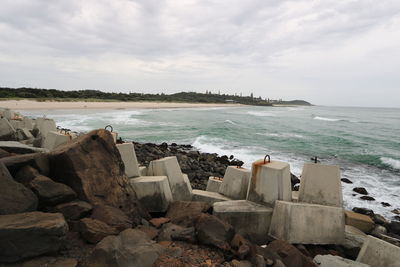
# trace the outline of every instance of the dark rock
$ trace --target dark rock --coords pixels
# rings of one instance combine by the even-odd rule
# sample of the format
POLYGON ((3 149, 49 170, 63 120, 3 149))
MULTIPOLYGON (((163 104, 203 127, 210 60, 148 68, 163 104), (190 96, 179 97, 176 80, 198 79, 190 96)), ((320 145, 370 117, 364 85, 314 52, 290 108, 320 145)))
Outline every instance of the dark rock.
POLYGON ((299 191, 299 189, 300 185, 295 185, 292 190, 295 191, 299 191))
POLYGON ((23 185, 14 181, 9 172, 2 162, 0 165, 0 215, 18 213, 36 210, 38 204, 38 200, 35 194, 31 190, 27 188, 23 185))
POLYGON ((161 217, 159 218, 154 218, 150 220, 149 219, 149 223, 153 225, 154 227, 159 228, 164 224, 169 222, 171 221, 170 218, 167 218, 161 217))
POLYGON ((12 175, 15 176, 16 172, 22 168, 23 167, 29 165, 33 167, 38 170, 39 170, 40 173, 44 175, 48 175, 49 171, 49 167, 48 154, 46 153, 33 153, 31 154, 19 155, 3 158, 0 159, 0 162, 4 163, 4 164, 9 170, 12 175))
POLYGON ((354 190, 352 191, 359 193, 359 194, 368 195, 368 191, 364 188, 362 187, 356 187, 352 189, 354 190))
POLYGON ((207 214, 203 214, 199 215, 196 221, 195 228, 196 228, 197 238, 200 243, 206 245, 211 245, 219 248, 225 250, 229 250, 230 246, 229 244, 234 236, 235 233, 233 227, 229 224, 212 215, 207 214))
POLYGON ((150 216, 140 205, 133 189, 130 185, 124 169, 124 163, 109 131, 100 129, 79 137, 66 144, 59 146, 51 152, 49 157, 51 168, 51 177, 55 180, 68 185, 78 194, 79 199, 86 201, 94 205, 109 205, 120 209, 133 219, 137 226, 140 222, 142 216, 146 217, 150 216))
POLYGON ((82 201, 78 200, 74 201, 57 205, 54 209, 54 211, 62 213, 67 220, 77 220, 84 217, 90 213, 92 211, 93 207, 89 203, 82 201))
POLYGON ((297 191, 293 189, 295 188, 294 187, 295 185, 300 183, 300 179, 295 175, 292 173, 291 174, 291 180, 292 190, 297 191))
POLYGON ((373 210, 365 208, 364 208, 355 207, 351 210, 357 213, 358 213, 366 215, 373 217, 374 214, 373 210))
POLYGON ((105 205, 99 206, 99 205, 94 207, 92 213, 91 218, 99 220, 113 227, 114 227, 120 231, 124 230, 128 228, 132 228, 132 220, 121 210, 117 208, 112 207, 112 206, 105 205))
POLYGON ((151 267, 164 250, 164 248, 153 241, 144 233, 141 231, 133 229, 127 229, 119 234, 118 236, 109 236, 103 239, 94 249, 88 260, 88 267, 109 266, 121 267, 125 266, 134 267, 151 267))
POLYGON ((139 230, 145 233, 149 236, 150 239, 154 239, 158 236, 159 232, 159 230, 154 227, 146 225, 140 225, 135 228, 135 229, 139 230))
POLYGON ((359 198, 365 200, 369 201, 373 201, 376 199, 370 196, 362 196, 359 198))
POLYGON ((101 221, 89 218, 84 218, 80 220, 79 227, 79 232, 80 232, 82 236, 87 242, 95 244, 99 242, 104 238, 107 236, 112 235, 117 235, 119 232, 116 228, 112 227, 101 221))
POLYGON ((196 240, 195 228, 193 227, 187 227, 189 228, 179 229, 177 230, 172 232, 171 234, 171 238, 172 240, 189 242, 190 243, 196 243, 197 239, 196 240))
POLYGON ((0 148, 0 158, 8 157, 13 155, 13 154, 8 152, 3 149, 0 148))
POLYGON ((378 214, 374 214, 372 218, 375 223, 381 225, 387 225, 385 224, 389 223, 382 215, 378 214))
POLYGON ((14 178, 16 181, 21 183, 25 185, 29 184, 35 177, 39 175, 39 171, 31 166, 27 165, 23 167, 14 175, 14 178))
POLYGON ((176 201, 171 203, 167 212, 166 217, 171 219, 172 223, 187 227, 189 226, 193 226, 198 215, 207 212, 211 208, 210 204, 203 202, 180 201, 176 201))
POLYGON ((176 232, 180 232, 187 228, 171 223, 167 223, 162 226, 157 238, 157 241, 172 241, 172 234, 176 232))
POLYGON ((43 256, 45 257, 40 257, 36 258, 26 261, 21 264, 20 263, 20 267, 71 267, 76 267, 78 266, 78 262, 77 260, 73 258, 53 257, 43 256))
POLYGON ((386 202, 381 202, 382 206, 387 207, 391 206, 392 205, 386 202))
POLYGON ((21 154, 26 154, 35 153, 46 152, 47 150, 42 148, 38 148, 26 145, 16 141, 0 141, 0 148, 10 153, 21 154))
POLYGON ((400 215, 400 209, 395 209, 391 211, 391 212, 395 214, 400 215))
POLYGON ((341 181, 345 183, 352 184, 353 182, 347 178, 342 178, 341 181))
POLYGON ((397 235, 400 235, 400 222, 393 221, 391 222, 390 223, 386 225, 386 227, 389 233, 393 233, 397 235))
POLYGON ((46 253, 58 251, 62 245, 68 230, 68 226, 61 213, 56 213, 28 212, 10 215, 0 215, 0 262, 14 262, 26 258, 41 255, 46 253))
POLYGON ((266 249, 273 252, 277 253, 282 259, 282 263, 286 266, 312 267, 317 267, 317 266, 312 260, 301 253, 297 248, 283 240, 275 240, 268 245, 266 249))
POLYGON ((66 185, 61 183, 55 182, 49 178, 41 175, 39 175, 29 183, 29 187, 38 197, 40 206, 54 205, 65 202, 70 201, 76 198, 76 194, 70 187, 66 185))

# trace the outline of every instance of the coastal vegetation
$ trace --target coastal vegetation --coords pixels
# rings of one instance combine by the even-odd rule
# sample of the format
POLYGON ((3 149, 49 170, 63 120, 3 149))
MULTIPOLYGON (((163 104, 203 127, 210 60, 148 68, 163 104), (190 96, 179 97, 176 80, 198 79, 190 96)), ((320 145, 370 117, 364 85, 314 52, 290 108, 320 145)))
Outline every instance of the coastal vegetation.
POLYGON ((253 96, 253 93, 249 96, 242 96, 242 94, 232 94, 214 93, 208 90, 204 93, 190 92, 182 92, 171 94, 157 94, 137 93, 133 92, 127 93, 103 92, 99 90, 80 90, 66 91, 54 89, 48 89, 28 88, 24 87, 20 88, 16 88, 0 87, 0 99, 30 99, 40 101, 83 101, 124 101, 129 102, 143 101, 174 102, 197 103, 235 103, 249 105, 271 106, 275 104, 280 105, 312 105, 308 102, 303 100, 282 101, 282 99, 278 100, 253 96))

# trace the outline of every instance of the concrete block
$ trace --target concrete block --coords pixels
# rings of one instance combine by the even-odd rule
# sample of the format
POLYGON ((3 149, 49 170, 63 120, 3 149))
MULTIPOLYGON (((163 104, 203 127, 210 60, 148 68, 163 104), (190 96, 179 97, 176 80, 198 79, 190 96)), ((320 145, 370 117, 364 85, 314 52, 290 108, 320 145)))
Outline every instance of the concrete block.
POLYGON ((191 186, 189 180, 185 179, 178 162, 176 156, 168 157, 162 159, 151 161, 147 171, 149 176, 167 176, 170 186, 174 201, 175 200, 189 201, 192 199, 191 192, 191 186))
POLYGON ((342 244, 345 248, 350 249, 357 248, 361 248, 367 237, 367 235, 365 233, 354 227, 349 225, 345 225, 345 240, 343 244, 342 244))
POLYGON ((196 201, 205 202, 212 204, 216 202, 225 201, 231 200, 231 199, 223 195, 216 192, 210 192, 201 190, 197 190, 195 188, 192 192, 192 201, 196 201))
POLYGON ((346 225, 349 225, 354 227, 360 230, 365 233, 369 233, 374 229, 375 225, 375 224, 372 219, 368 216, 363 214, 357 213, 350 211, 345 211, 345 221, 346 225))
POLYGON ((368 236, 361 249, 357 258, 356 262, 361 262, 367 264, 372 267, 396 267, 400 266, 400 248, 394 245, 380 239, 376 238, 372 236, 368 236))
POLYGON ((341 207, 343 206, 343 199, 341 181, 340 174, 340 170, 338 166, 318 164, 314 163, 306 163, 303 168, 300 185, 299 192, 299 202, 304 202, 308 203, 341 207))
POLYGON ((138 162, 134 148, 134 147, 133 143, 124 143, 122 144, 118 144, 116 145, 118 149, 124 163, 125 167, 125 172, 128 177, 136 177, 141 176, 139 168, 138 162))
POLYGON ((37 118, 35 122, 35 124, 34 128, 38 129, 41 134, 42 137, 46 138, 47 134, 52 131, 55 132, 57 131, 56 125, 54 121, 55 120, 44 118, 37 118))
POLYGON ((211 192, 219 192, 220 187, 222 183, 222 178, 218 177, 210 176, 207 183, 206 191, 211 192))
POLYGON ((236 232, 244 236, 247 236, 261 244, 266 242, 268 237, 268 231, 270 226, 273 210, 274 209, 246 200, 232 200, 230 201, 217 202, 213 204, 213 215, 230 224, 234 227, 236 232))
POLYGON ((16 131, 17 136, 18 140, 20 140, 33 139, 34 137, 30 131, 26 128, 18 128, 16 131))
POLYGON ((292 191, 292 202, 298 202, 299 194, 299 192, 297 191, 292 191))
POLYGON ((118 133, 114 132, 111 132, 112 138, 113 136, 114 143, 116 143, 118 138, 118 133))
POLYGON ((244 168, 233 166, 228 166, 225 173, 222 183, 219 190, 219 193, 236 200, 242 199, 246 199, 248 188, 248 186, 251 174, 250 170, 244 168))
POLYGON ((339 256, 327 255, 318 255, 314 257, 314 261, 318 266, 323 267, 369 267, 369 265, 343 258, 339 256))
POLYGON ((192 189, 191 184, 189 178, 187 174, 183 173, 183 178, 187 188, 188 188, 190 195, 192 194, 192 189))
POLYGON ((20 129, 25 128, 29 130, 32 130, 34 127, 32 120, 32 119, 25 117, 24 117, 20 119, 13 119, 9 121, 10 123, 14 128, 15 129, 20 129))
POLYGON ((2 113, 2 116, 8 120, 10 120, 14 118, 15 114, 12 110, 8 109, 4 109, 2 113))
POLYGON ((0 118, 0 139, 1 137, 5 138, 9 137, 14 136, 16 132, 15 129, 9 122, 6 118, 0 118))
POLYGON ((147 176, 147 167, 145 166, 139 166, 139 173, 140 175, 138 176, 147 176))
POLYGON ((296 203, 284 201, 276 201, 270 227, 269 234, 271 237, 284 240, 290 243, 307 244, 343 244, 345 237, 345 221, 343 209, 338 207, 317 205, 316 204, 300 203, 296 203))
POLYGON ((65 135, 60 133, 56 131, 51 131, 49 132, 48 132, 44 140, 43 145, 42 147, 48 149, 48 150, 52 150, 57 147, 61 145, 70 141, 71 139, 72 138, 68 135, 65 135))
POLYGON ((130 179, 130 183, 135 191, 138 198, 141 204, 150 212, 165 212, 168 208, 169 204, 173 201, 173 199, 168 180, 167 176, 144 176, 130 179))
POLYGON ((271 205, 275 205, 274 204, 276 200, 280 200, 291 201, 291 180, 290 167, 288 163, 279 161, 271 161, 264 164, 264 160, 260 160, 252 163, 252 173, 250 181, 249 188, 247 196, 247 200, 259 203, 263 203, 271 205))

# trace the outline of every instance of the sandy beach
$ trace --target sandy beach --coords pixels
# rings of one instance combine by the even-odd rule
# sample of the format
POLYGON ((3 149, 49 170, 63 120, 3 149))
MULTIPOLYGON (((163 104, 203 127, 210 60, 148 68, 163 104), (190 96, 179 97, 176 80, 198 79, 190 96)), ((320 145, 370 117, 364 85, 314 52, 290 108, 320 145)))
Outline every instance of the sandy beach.
POLYGON ((0 108, 9 108, 15 110, 52 110, 75 109, 152 109, 175 108, 185 108, 218 107, 232 107, 243 106, 240 104, 219 104, 211 103, 213 104, 199 103, 187 103, 153 102, 91 102, 77 101, 65 102, 49 101, 41 102, 29 100, 8 100, 4 101, 0 101, 0 108))

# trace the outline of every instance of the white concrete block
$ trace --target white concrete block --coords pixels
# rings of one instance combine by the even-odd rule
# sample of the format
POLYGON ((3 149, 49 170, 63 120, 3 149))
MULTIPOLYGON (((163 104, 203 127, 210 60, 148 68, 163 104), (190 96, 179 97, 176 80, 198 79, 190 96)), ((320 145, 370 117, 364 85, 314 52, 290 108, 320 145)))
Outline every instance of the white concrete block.
POLYGON ((196 201, 205 202, 212 204, 216 202, 225 201, 231 200, 231 199, 223 195, 216 192, 211 192, 200 190, 194 189, 192 192, 192 201, 196 201))
POLYGON ((114 143, 118 142, 117 141, 118 135, 119 134, 115 132, 111 132, 112 138, 113 136, 114 143))
POLYGON ((292 202, 298 202, 299 196, 299 192, 297 191, 292 191, 292 202))
POLYGON ((275 205, 274 204, 276 200, 280 200, 291 201, 292 193, 291 186, 290 171, 290 167, 288 163, 279 161, 271 161, 264 164, 264 160, 260 160, 252 163, 252 173, 249 185, 249 188, 247 196, 247 200, 259 203, 263 203, 271 205, 275 205))
POLYGON ((137 159, 133 143, 125 143, 121 144, 116 145, 118 149, 124 163, 125 167, 125 172, 128 177, 136 177, 141 176, 137 159))
POLYGON ((34 137, 30 131, 26 128, 19 128, 16 130, 18 139, 19 140, 33 139, 34 137))
POLYGON ((225 173, 222 183, 219 190, 219 193, 234 199, 238 200, 242 199, 246 199, 248 188, 251 173, 249 169, 233 166, 228 166, 225 173))
POLYGON ((42 147, 47 149, 52 150, 57 147, 61 145, 70 141, 71 139, 71 137, 67 135, 65 135, 55 131, 52 131, 48 132, 45 139, 44 140, 43 145, 42 147))
POLYGON ((343 258, 339 256, 327 255, 318 255, 314 257, 314 261, 318 266, 323 267, 369 267, 369 265, 343 258))
POLYGON ((149 176, 167 176, 170 186, 172 192, 173 198, 176 202, 178 200, 189 201, 192 199, 191 192, 191 186, 189 182, 188 184, 188 179, 186 180, 183 175, 180 167, 176 157, 172 156, 173 157, 167 157, 162 159, 151 161, 147 171, 149 176))
POLYGON ((364 263, 369 265, 372 267, 396 267, 400 266, 400 248, 394 245, 382 240, 369 235, 363 245, 360 251, 356 261, 364 263))
POLYGON ((41 134, 42 137, 46 138, 47 134, 52 131, 55 132, 57 131, 56 125, 54 121, 55 120, 44 118, 37 118, 35 122, 35 126, 34 128, 38 129, 41 134))
POLYGON ((6 118, 0 118, 0 137, 5 136, 13 135, 16 132, 14 128, 9 122, 6 118))
POLYGON ((345 237, 345 218, 343 209, 338 207, 317 205, 316 204, 300 203, 296 203, 284 201, 276 201, 269 231, 269 235, 274 238, 284 240, 290 243, 307 244, 343 244, 345 237))
POLYGON ((218 177, 210 176, 207 183, 206 191, 213 192, 218 192, 222 183, 222 178, 218 177))
POLYGON ((260 244, 265 244, 268 237, 268 231, 270 226, 273 210, 274 209, 246 200, 232 200, 230 201, 217 202, 213 204, 213 215, 230 224, 234 227, 236 232, 246 237, 248 237, 260 244))
POLYGON ((140 176, 147 176, 147 167, 145 166, 139 166, 139 172, 140 176))
POLYGON ((5 118, 9 120, 13 119, 15 116, 15 114, 12 110, 8 109, 4 109, 2 115, 5 118))
POLYGON ((338 166, 318 164, 314 163, 306 163, 303 168, 301 177, 301 181, 299 191, 299 202, 303 202, 324 205, 334 206, 339 207, 343 207, 343 199, 341 181, 340 174, 340 170, 338 166))
POLYGON ((192 189, 191 184, 189 178, 187 174, 183 173, 183 178, 187 188, 188 188, 190 195, 191 195, 193 190, 192 189))
POLYGON ((25 117, 24 117, 20 119, 13 119, 9 121, 10 123, 14 128, 15 129, 21 129, 25 128, 29 130, 32 130, 33 128, 33 124, 32 119, 25 117))
POLYGON ((165 212, 168 208, 169 204, 173 201, 173 199, 168 180, 167 176, 144 176, 130 179, 130 183, 135 191, 138 198, 141 204, 150 212, 165 212))

